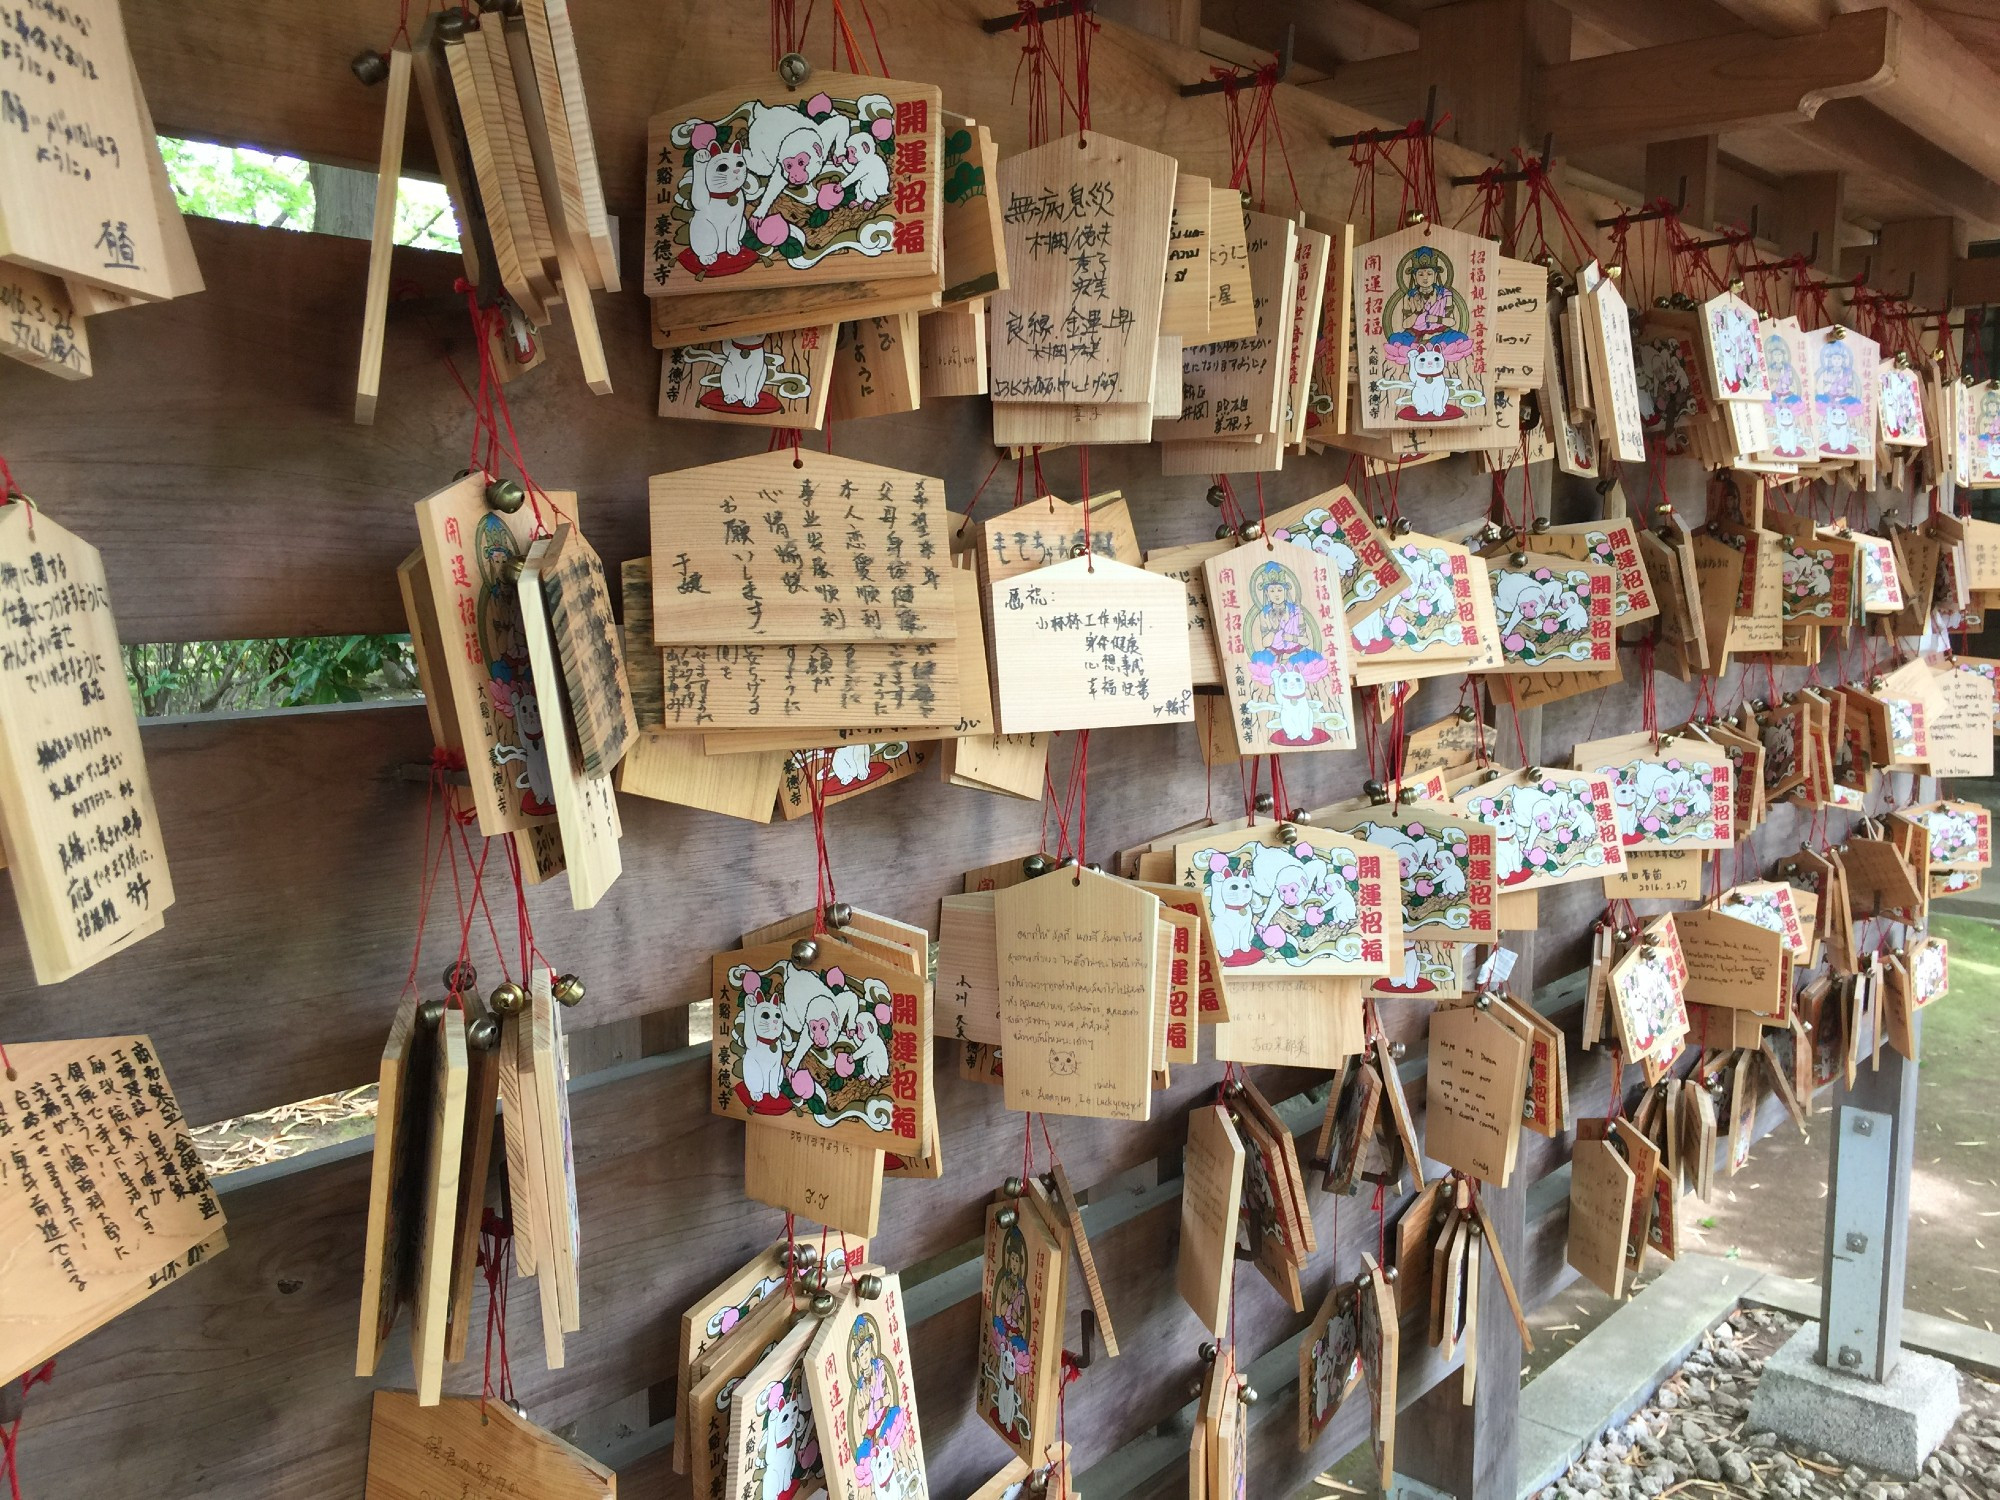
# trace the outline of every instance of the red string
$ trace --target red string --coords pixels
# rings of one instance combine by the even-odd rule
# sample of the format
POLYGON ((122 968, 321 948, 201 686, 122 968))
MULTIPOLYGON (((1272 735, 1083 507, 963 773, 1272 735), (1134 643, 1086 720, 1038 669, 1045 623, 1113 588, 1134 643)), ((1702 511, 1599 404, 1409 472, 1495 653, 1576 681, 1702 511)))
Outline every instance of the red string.
POLYGON ((1087 443, 1079 446, 1080 481, 1082 490, 1082 531, 1084 552, 1087 560, 1087 571, 1095 573, 1095 555, 1091 544, 1092 538, 1091 488, 1089 470, 1089 452, 1087 443))
POLYGON ((17 1465, 17 1452, 20 1429, 25 1416, 25 1397, 36 1384, 52 1383, 56 1360, 52 1357, 37 1368, 23 1375, 20 1380, 24 1410, 4 1428, 0 1428, 0 1470, 4 1470, 10 1489, 11 1500, 22 1500, 17 1465))
POLYGON ((1018 0, 1019 10, 1014 27, 1024 38, 1014 80, 1017 94, 1023 67, 1028 71, 1028 144, 1031 149, 1049 140, 1049 85, 1052 80, 1056 93, 1056 125, 1059 133, 1066 131, 1068 117, 1075 115, 1080 144, 1089 124, 1089 62, 1092 40, 1100 24, 1092 15, 1080 10, 1072 14, 1073 27, 1067 32, 1057 31, 1053 47, 1050 32, 1037 13, 1036 0, 1018 0), (1075 58, 1075 93, 1071 91, 1060 52, 1060 37, 1072 35, 1075 58))
POLYGON ((826 795, 824 777, 830 763, 830 753, 824 750, 807 752, 799 758, 799 768, 807 783, 816 853, 816 908, 814 918, 814 934, 823 936, 827 930, 826 910, 837 898, 825 830, 826 795))
POLYGON ((487 1312, 484 1368, 482 1379, 482 1411, 487 1400, 496 1397, 511 1404, 515 1400, 506 1332, 508 1284, 513 1262, 513 1231, 509 1221, 489 1210, 483 1214, 478 1255, 487 1290, 487 1312), (497 1338, 499 1355, 499 1379, 497 1387, 494 1380, 494 1352, 497 1338))

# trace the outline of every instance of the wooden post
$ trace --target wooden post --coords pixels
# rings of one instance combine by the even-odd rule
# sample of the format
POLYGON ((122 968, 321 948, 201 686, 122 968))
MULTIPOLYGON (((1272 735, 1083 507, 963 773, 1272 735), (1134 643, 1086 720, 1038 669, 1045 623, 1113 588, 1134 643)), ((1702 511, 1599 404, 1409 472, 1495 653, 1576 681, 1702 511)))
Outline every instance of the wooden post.
POLYGON ((1926 308, 1943 307, 1950 295, 1956 258, 1965 253, 1968 237, 1962 221, 1942 216, 1883 223, 1875 253, 1870 282, 1879 290, 1900 296, 1914 285, 1910 294, 1911 306, 1926 308))
POLYGON ((1438 85, 1440 113, 1451 116, 1440 134, 1474 150, 1497 157, 1534 140, 1536 133, 1531 115, 1534 78, 1538 67, 1569 60, 1570 13, 1548 0, 1464 0, 1424 11, 1419 18, 1419 53, 1424 83, 1438 85))
POLYGON ((1646 147, 1644 190, 1648 202, 1661 198, 1670 203, 1678 202, 1683 179, 1687 190, 1680 217, 1689 224, 1708 229, 1715 224, 1718 176, 1718 138, 1712 134, 1654 143, 1646 147))
POLYGON ((1844 218, 1844 178, 1840 172, 1815 172, 1788 176, 1782 183, 1782 210, 1777 228, 1778 243, 1787 254, 1811 255, 1811 269, 1824 274, 1838 274, 1840 229, 1844 218))

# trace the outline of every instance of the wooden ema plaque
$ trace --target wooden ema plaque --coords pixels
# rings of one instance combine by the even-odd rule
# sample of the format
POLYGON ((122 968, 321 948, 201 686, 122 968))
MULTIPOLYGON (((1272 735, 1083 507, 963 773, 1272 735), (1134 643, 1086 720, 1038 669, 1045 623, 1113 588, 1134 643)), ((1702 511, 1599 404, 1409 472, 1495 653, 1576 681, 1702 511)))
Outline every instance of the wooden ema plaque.
POLYGON ((85 318, 78 313, 63 281, 12 263, 0 262, 0 311, 6 314, 0 322, 0 354, 67 379, 86 379, 94 373, 85 318))
POLYGON ((1064 1245, 1026 1198, 987 1208, 975 1408, 981 1418, 1025 1461, 1036 1462, 1057 1439, 1057 1408, 1062 1376, 1060 1354, 1064 1323, 1064 1285, 1067 1267, 1064 1245))
POLYGON ((805 1376, 806 1351, 818 1327, 809 1318, 797 1321, 727 1394, 719 1424, 726 1461, 712 1477, 716 1494, 724 1497, 805 1496, 824 1493, 826 1465, 805 1376))
POLYGON ((0 834, 38 984, 58 983, 160 928, 175 898, 132 701, 123 679, 118 633, 100 553, 24 500, 0 507, 0 834))
POLYGON ((1428 1088, 1430 1110, 1426 1121, 1425 1150, 1431 1158, 1499 1188, 1506 1186, 1519 1133, 1528 1066, 1528 1046, 1499 1020, 1476 1007, 1434 1012, 1430 1032, 1428 1088))
POLYGON ((1333 812, 1317 821, 1392 852, 1401 881, 1402 937, 1464 942, 1490 942, 1498 935, 1498 876, 1494 828, 1452 808, 1424 803, 1333 812))
POLYGON ((581 1451, 517 1414, 504 1401, 454 1395, 434 1405, 420 1405, 412 1392, 383 1390, 374 1393, 364 1500, 432 1500, 445 1495, 457 1500, 504 1500, 511 1496, 533 1495, 539 1500, 608 1500, 616 1495, 616 1475, 581 1451))
POLYGON ((1635 1189, 1635 1174, 1610 1139, 1579 1139, 1574 1147, 1566 1257, 1569 1265, 1615 1300, 1623 1296, 1627 1259, 1626 1254, 1635 1189))
POLYGON ((1353 293, 1358 352, 1362 426, 1369 430, 1422 428, 1427 426, 1488 427, 1495 421, 1491 344, 1499 250, 1492 243, 1437 225, 1423 224, 1358 247, 1353 293))
POLYGON ((1627 864, 1609 776, 1547 769, 1532 781, 1527 772, 1503 773, 1464 792, 1456 801, 1469 815, 1494 828, 1500 892, 1540 889, 1585 879, 1621 875, 1627 864))
POLYGON ((1335 1283, 1300 1340, 1299 1423, 1299 1451, 1308 1452, 1360 1380, 1360 1302, 1351 1283, 1335 1283))
POLYGON ((1180 368, 1182 394, 1179 418, 1152 424, 1154 441, 1260 440, 1276 445, 1281 441, 1292 312, 1298 289, 1297 230, 1291 220, 1254 212, 1246 214, 1248 264, 1255 328, 1247 337, 1184 346, 1180 368))
POLYGON ((0 134, 0 258, 146 300, 175 296, 175 256, 187 247, 177 211, 167 223, 152 178, 153 132, 137 82, 118 0, 67 0, 63 5, 11 15, 7 130, 0 134), (178 253, 168 235, 179 236, 178 253))
POLYGON ((844 1233, 869 1238, 878 1232, 882 1184, 887 1164, 885 1152, 778 1122, 752 1120, 745 1133, 745 1196, 791 1213, 803 1215, 844 1233))
POLYGON ((507 514, 488 508, 484 498, 486 479, 477 470, 416 504, 415 510, 432 592, 443 628, 443 666, 449 679, 481 832, 491 837, 555 820, 556 813, 543 708, 520 619, 518 572, 545 522, 576 518, 575 497, 558 491, 507 514))
POLYGON ((1299 827, 1297 840, 1287 845, 1277 828, 1267 826, 1182 843, 1173 852, 1182 884, 1201 893, 1218 963, 1229 976, 1385 974, 1400 963, 1402 918, 1395 852, 1382 845, 1312 826, 1299 827))
POLYGON ((1060 869, 995 893, 994 904, 1006 1102, 1009 1109, 1121 1119, 1146 1119, 1150 1112, 1159 897, 1092 870, 1060 869))
POLYGON ((1640 733, 1576 745, 1572 759, 1581 771, 1612 776, 1621 837, 1629 855, 1633 850, 1724 849, 1735 846, 1732 765, 1724 748, 1683 736, 1656 744, 1653 735, 1640 733))
POLYGON ((924 1496, 928 1491, 907 1327, 897 1275, 882 1273, 878 1295, 868 1298, 851 1288, 817 1330, 808 1351, 807 1378, 825 1458, 829 1494, 833 1500, 869 1500, 890 1496, 924 1496))
POLYGON ((1174 159, 1092 130, 1081 139, 1067 136, 1002 159, 994 172, 1010 284, 991 298, 990 394, 996 403, 1150 407, 1154 399, 1159 335, 1178 165, 1174 159))
POLYGON ((1341 580, 1335 565, 1314 549, 1264 538, 1206 560, 1205 573, 1222 676, 1234 717, 1237 743, 1243 754, 1285 753, 1318 748, 1353 748, 1356 740, 1341 580))
POLYGON ((663 645, 800 642, 950 641, 957 633, 950 579, 943 482, 935 478, 802 449, 796 454, 776 452, 652 476, 649 486, 654 565, 654 638, 663 645))
MULTIPOLYGON (((622 677, 614 671, 619 661, 613 646, 608 663, 596 654, 578 664, 588 672, 586 693, 563 700, 561 685, 566 677, 557 649, 547 597, 550 550, 559 543, 539 541, 532 545, 516 593, 519 622, 535 681, 549 685, 544 700, 544 747, 574 910, 593 908, 622 871, 621 830, 609 763, 594 773, 587 770, 578 730, 594 711, 600 735, 606 719, 616 713, 622 677), (596 705, 586 713, 583 704, 596 705)), ((569 615, 573 634, 581 623, 573 610, 569 615)), ((558 561, 554 571, 560 578, 564 566, 558 561)), ((627 693, 624 712, 631 713, 627 693)))
POLYGON ((1176 1284, 1180 1295, 1209 1331, 1220 1338, 1228 1329, 1246 1159, 1244 1146, 1224 1106, 1198 1104, 1189 1115, 1176 1284))
POLYGON ((829 324, 771 333, 709 338, 663 350, 658 415, 714 423, 820 431, 824 425, 838 325, 829 324))
POLYGON ((15 1076, 0 1093, 0 1266, 5 1268, 6 1299, 0 1310, 0 1385, 12 1381, 226 1247, 222 1209, 149 1038, 142 1035, 12 1045, 7 1051, 15 1076))
POLYGON ((1357 625, 1405 588, 1411 580, 1383 534, 1347 487, 1339 486, 1269 518, 1264 528, 1271 539, 1308 547, 1331 562, 1339 574, 1341 601, 1348 625, 1357 625))
POLYGON ((1185 589, 1177 580, 1109 559, 1082 556, 992 584, 989 595, 995 694, 1001 729, 1009 735, 1042 731, 1192 721, 1193 691, 1185 589))
POLYGON ((834 72, 814 72, 806 95, 777 82, 718 92, 653 116, 649 126, 650 196, 642 283, 649 296, 708 297, 854 282, 902 284, 919 277, 935 284, 942 275, 941 94, 936 87, 834 72))
POLYGON ((734 1118, 785 1124, 806 1134, 880 1151, 921 1155, 927 1146, 925 1077, 931 1057, 928 998, 918 977, 829 936, 821 936, 811 961, 797 962, 789 940, 718 955, 711 961, 716 1010, 713 1051, 713 1112, 734 1118))

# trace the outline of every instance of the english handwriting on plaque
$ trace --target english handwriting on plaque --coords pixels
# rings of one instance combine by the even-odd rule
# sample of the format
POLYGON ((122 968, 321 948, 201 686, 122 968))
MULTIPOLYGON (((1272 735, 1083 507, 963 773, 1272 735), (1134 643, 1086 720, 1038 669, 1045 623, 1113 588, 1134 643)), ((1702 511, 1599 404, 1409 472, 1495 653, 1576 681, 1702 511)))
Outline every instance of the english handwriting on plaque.
MULTIPOLYGON (((1033 1087, 1035 1101, 1058 1106, 1076 1099, 1076 1089, 1063 1081, 1097 1073, 1094 1054, 1118 1033, 1143 1033, 1153 1004, 1144 945, 1132 943, 1129 930, 1042 923, 1018 930, 1005 951, 1007 1046, 1012 1050, 1043 1049, 1052 1083, 1033 1087)), ((1121 1079, 1098 1075, 1088 1081, 1094 1104, 1116 1117, 1140 1116, 1144 1109, 1125 1097, 1121 1079)))

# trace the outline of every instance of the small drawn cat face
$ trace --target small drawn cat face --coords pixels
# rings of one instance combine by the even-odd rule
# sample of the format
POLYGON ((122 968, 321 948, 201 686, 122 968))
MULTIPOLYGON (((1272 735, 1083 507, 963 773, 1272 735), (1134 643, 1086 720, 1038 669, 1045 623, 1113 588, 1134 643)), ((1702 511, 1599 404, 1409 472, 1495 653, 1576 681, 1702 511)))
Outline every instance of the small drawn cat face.
POLYGON ((1075 1051, 1051 1049, 1048 1058, 1049 1071, 1054 1075, 1060 1077, 1074 1077, 1079 1071, 1079 1061, 1075 1051))

